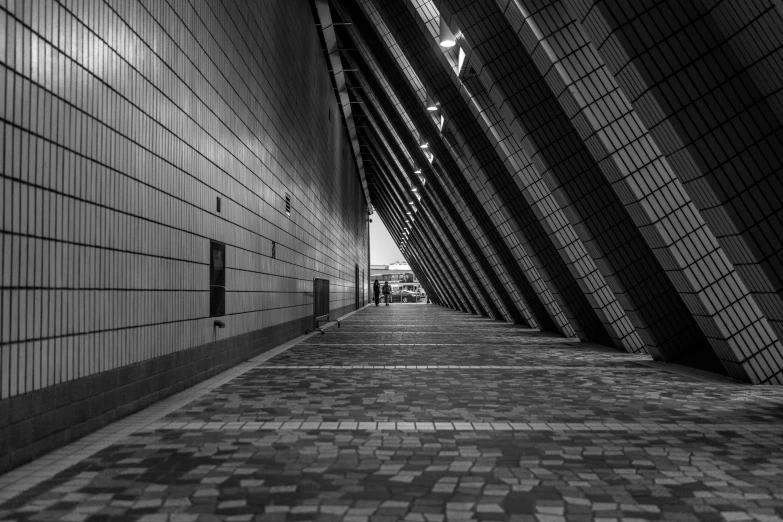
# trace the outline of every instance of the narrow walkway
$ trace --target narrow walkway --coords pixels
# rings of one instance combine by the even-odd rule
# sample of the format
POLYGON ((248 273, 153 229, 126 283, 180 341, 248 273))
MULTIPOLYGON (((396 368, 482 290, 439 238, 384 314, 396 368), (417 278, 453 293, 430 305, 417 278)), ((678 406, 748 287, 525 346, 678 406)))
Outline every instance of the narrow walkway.
POLYGON ((692 372, 672 372, 642 356, 624 354, 428 305, 368 307, 322 335, 318 333, 228 381, 0 506, 1 520, 350 520, 354 521, 419 520, 643 520, 780 520, 783 515, 783 389, 768 387, 750 387, 692 372))

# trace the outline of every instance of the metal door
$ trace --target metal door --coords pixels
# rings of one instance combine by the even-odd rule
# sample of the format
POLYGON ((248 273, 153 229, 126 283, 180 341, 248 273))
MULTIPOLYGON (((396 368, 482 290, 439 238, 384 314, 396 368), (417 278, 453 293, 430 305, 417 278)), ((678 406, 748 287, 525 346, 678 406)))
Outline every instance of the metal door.
POLYGON ((355 266, 355 309, 358 309, 360 306, 360 281, 359 266, 357 263, 355 266))
POLYGON ((316 278, 314 280, 314 316, 315 320, 322 318, 327 320, 330 312, 329 307, 330 306, 329 299, 329 280, 316 278))

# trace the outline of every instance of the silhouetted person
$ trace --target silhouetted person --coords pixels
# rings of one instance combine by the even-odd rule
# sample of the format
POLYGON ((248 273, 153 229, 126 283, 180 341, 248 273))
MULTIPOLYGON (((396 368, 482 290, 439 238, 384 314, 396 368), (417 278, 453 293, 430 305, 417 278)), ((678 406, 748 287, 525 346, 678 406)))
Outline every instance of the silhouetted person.
POLYGON ((375 305, 379 307, 380 293, 380 286, 379 282, 376 277, 376 279, 373 285, 373 289, 375 305))
POLYGON ((391 288, 388 282, 389 281, 385 281, 383 287, 383 292, 386 304, 388 307, 391 300, 391 288))

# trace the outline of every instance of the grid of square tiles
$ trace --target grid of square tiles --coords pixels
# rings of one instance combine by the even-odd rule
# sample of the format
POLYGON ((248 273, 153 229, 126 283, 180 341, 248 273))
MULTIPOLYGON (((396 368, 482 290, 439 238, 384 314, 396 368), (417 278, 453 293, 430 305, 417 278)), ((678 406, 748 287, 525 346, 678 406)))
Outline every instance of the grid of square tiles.
MULTIPOLYGON (((779 276, 783 243, 780 169, 783 159, 780 131, 783 126, 776 94, 783 82, 779 74, 771 73, 783 46, 779 31, 783 24, 779 10, 755 2, 709 10, 698 4, 661 4, 653 6, 617 5, 606 11, 592 9, 593 1, 568 1, 568 8, 590 38, 643 124, 698 210, 685 212, 680 219, 662 222, 677 250, 675 258, 686 266, 683 276, 707 297, 682 295, 691 308, 704 310, 695 317, 730 373, 757 382, 782 383, 783 347, 780 340, 783 305, 779 276)), ((671 174, 658 172, 657 179, 665 179, 671 174)))
MULTIPOLYGON (((638 168, 625 166, 626 151, 618 153, 617 147, 622 143, 634 157, 639 157, 635 149, 646 149, 643 157, 657 157, 642 129, 625 118, 634 119, 632 111, 598 57, 583 36, 578 25, 571 20, 561 2, 549 2, 523 13, 511 7, 505 13, 563 110, 617 195, 615 205, 623 203, 628 211, 607 214, 621 223, 606 229, 596 238, 606 245, 597 247, 599 251, 621 243, 625 246, 610 253, 605 262, 615 275, 610 277, 623 292, 619 293, 636 329, 656 359, 671 360, 686 357, 722 371, 721 367, 683 302, 678 292, 689 293, 691 288, 675 287, 662 269, 661 263, 670 268, 672 257, 664 246, 665 242, 650 221, 644 219, 647 209, 660 207, 660 201, 681 202, 686 207, 688 198, 674 187, 667 186, 665 190, 674 190, 647 200, 647 205, 639 205, 633 196, 649 186, 650 172, 657 167, 665 169, 659 158, 654 164, 638 168), (626 107, 626 118, 620 115, 620 107, 626 107), (617 168, 617 162, 624 167, 625 175, 617 168), (638 134, 628 137, 627 133, 635 129, 638 134), (630 184, 626 176, 637 177, 630 184)), ((676 275, 672 278, 676 282, 685 281, 676 275)))
MULTIPOLYGON (((623 287, 612 278, 619 270, 602 270, 611 257, 598 246, 609 241, 600 236, 606 231, 607 219, 601 219, 602 213, 621 214, 606 187, 596 183, 594 166, 585 158, 586 152, 579 147, 580 142, 569 135, 569 126, 563 124, 561 112, 552 108, 551 94, 541 86, 534 69, 526 58, 509 52, 516 44, 512 34, 505 30, 507 26, 495 8, 488 4, 472 4, 455 10, 466 40, 471 44, 482 44, 478 50, 472 45, 471 61, 486 54, 485 62, 491 62, 494 68, 493 72, 487 71, 487 63, 478 68, 479 80, 470 85, 485 83, 488 91, 499 81, 506 93, 493 92, 494 99, 506 105, 504 111, 515 117, 513 123, 517 131, 518 147, 526 157, 525 164, 531 165, 535 177, 541 178, 554 195, 559 207, 568 219, 566 228, 569 233, 560 234, 568 253, 570 271, 578 278, 588 300, 616 344, 629 351, 639 351, 643 345, 620 302, 623 298, 623 287), (513 80, 505 77, 515 75, 513 80)), ((453 4, 445 3, 444 10, 453 4)))
MULTIPOLYGON (((465 111, 464 106, 476 105, 476 100, 461 86, 458 94, 450 89, 451 84, 461 85, 455 75, 445 79, 446 71, 451 71, 452 67, 444 67, 446 59, 438 49, 433 55, 431 46, 424 46, 425 51, 416 51, 421 45, 410 46, 410 53, 417 58, 418 70, 429 83, 438 87, 437 94, 447 109, 450 120, 450 133, 455 136, 454 146, 449 146, 449 150, 458 160, 458 171, 473 179, 471 187, 478 192, 489 190, 493 183, 502 184, 504 167, 498 164, 497 157, 482 138, 482 131, 491 140, 495 139, 495 128, 476 129, 476 110, 472 113, 465 111), (459 161, 466 151, 470 152, 469 161, 459 161), (441 64, 433 63, 433 56, 441 56, 441 64), (491 171, 491 176, 481 175, 482 170, 491 171)), ((575 299, 562 303, 571 309, 577 309, 581 305, 583 312, 576 322, 580 327, 576 330, 586 338, 601 341, 607 340, 604 326, 608 325, 612 331, 616 331, 614 325, 621 329, 620 324, 627 321, 622 314, 611 312, 612 299, 592 298, 593 293, 604 295, 599 280, 584 273, 583 269, 592 263, 583 248, 573 240, 577 236, 573 233, 562 236, 570 238, 576 249, 567 259, 578 259, 580 263, 572 263, 572 272, 582 273, 582 286, 590 288, 587 299, 580 288, 570 294, 575 299), (597 313, 606 324, 599 325, 597 313), (592 329, 590 322, 597 324, 592 329)), ((632 331, 626 347, 623 341, 615 336, 617 342, 630 350, 638 350, 640 346, 632 331)), ((546 210, 558 209, 558 205, 549 205, 546 210)), ((492 208, 500 202, 488 200, 492 208)), ((485 117, 483 106, 477 110, 485 117)), ((477 5, 473 10, 486 11, 477 5)), ((516 186, 505 183, 515 191, 516 186)), ((423 39, 418 35, 417 45, 423 39)), ((464 32, 462 45, 466 45, 464 32)), ((428 25, 432 31, 432 20, 428 25)), ((562 221, 568 227, 565 217, 562 221)), ((575 287, 573 279, 569 282, 575 287)), ((420 15, 426 12, 420 9, 420 15)), ((527 159, 526 164, 532 163, 527 159)))
MULTIPOLYGON (((516 173, 523 168, 516 158, 517 153, 509 132, 501 120, 497 119, 492 106, 486 99, 486 93, 480 84, 472 86, 468 92, 467 81, 460 90, 464 100, 473 100, 467 104, 473 116, 493 143, 495 151, 503 162, 504 168, 478 169, 477 174, 483 176, 487 195, 495 208, 490 217, 499 231, 529 283, 530 289, 536 296, 526 299, 532 311, 536 311, 538 316, 543 316, 542 323, 556 326, 559 331, 569 336, 576 335, 552 292, 560 292, 557 287, 550 288, 547 282, 552 280, 550 273, 554 267, 552 263, 541 262, 544 251, 548 251, 550 259, 562 267, 563 272, 568 271, 557 254, 542 225, 525 199, 516 181, 516 173), (536 310, 537 303, 544 310, 536 310), (488 170, 492 176, 485 175, 488 170)), ((571 284, 577 284, 572 278, 571 284)))
POLYGON ((339 115, 308 7, 281 1, 255 4, 194 2, 64 2, 3 2, 0 13, 3 35, 0 50, 0 149, 2 214, 0 396, 5 398, 214 341, 208 305, 209 240, 227 243, 227 333, 233 336, 310 316, 313 276, 330 278, 333 311, 354 308, 354 264, 367 265, 366 206, 339 115), (293 210, 289 218, 284 209, 286 194, 291 196, 293 210))
MULTIPOLYGON (((783 270, 783 185, 780 174, 783 167, 783 112, 780 99, 783 14, 773 3, 757 2, 721 3, 709 9, 699 4, 661 5, 644 8, 634 6, 613 10, 612 15, 626 37, 615 31, 603 35, 599 41, 627 42, 625 56, 609 51, 609 46, 602 46, 607 61, 617 73, 617 79, 661 148, 675 167, 677 174, 740 276, 748 287, 779 338, 783 336, 783 288, 779 275, 783 270), (646 64, 647 76, 641 77, 630 64, 646 64)), ((593 32, 601 22, 592 14, 585 23, 593 32)), ((581 15, 585 7, 577 5, 573 8, 581 15)))

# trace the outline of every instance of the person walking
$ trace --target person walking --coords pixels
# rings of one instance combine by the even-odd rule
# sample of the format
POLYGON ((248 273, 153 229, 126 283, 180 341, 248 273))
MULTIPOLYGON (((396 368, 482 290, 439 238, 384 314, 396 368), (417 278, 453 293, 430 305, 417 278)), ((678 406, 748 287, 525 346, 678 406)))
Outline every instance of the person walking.
POLYGON ((383 287, 383 292, 386 304, 388 307, 391 300, 391 288, 388 282, 389 281, 385 281, 383 287))
POLYGON ((375 305, 376 307, 379 306, 380 285, 378 279, 377 281, 377 277, 373 285, 373 289, 375 305))

